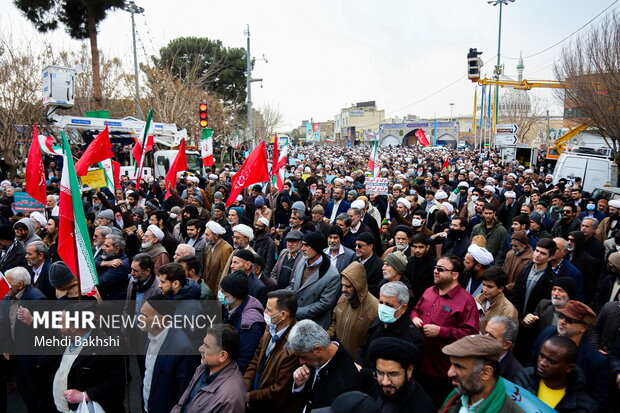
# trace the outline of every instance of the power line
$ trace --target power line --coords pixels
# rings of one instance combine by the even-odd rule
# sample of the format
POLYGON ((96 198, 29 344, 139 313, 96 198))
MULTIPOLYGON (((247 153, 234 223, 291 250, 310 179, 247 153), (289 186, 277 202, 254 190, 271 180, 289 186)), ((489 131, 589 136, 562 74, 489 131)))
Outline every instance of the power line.
MULTIPOLYGON (((616 0, 613 2, 589 21, 574 31, 570 34, 551 46, 539 52, 526 56, 522 57, 524 59, 534 57, 544 53, 554 48, 568 39, 580 31, 591 23, 604 13, 620 0, 616 0)), ((510 57, 502 55, 502 58, 507 59, 513 60, 517 60, 521 58, 521 57, 510 57)))

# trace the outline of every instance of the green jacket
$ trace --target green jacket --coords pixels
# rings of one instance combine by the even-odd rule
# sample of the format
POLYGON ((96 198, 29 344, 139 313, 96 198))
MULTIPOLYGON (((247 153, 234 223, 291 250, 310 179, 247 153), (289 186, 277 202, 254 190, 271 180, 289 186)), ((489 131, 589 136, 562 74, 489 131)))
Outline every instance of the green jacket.
POLYGON ((501 258, 499 253, 503 245, 504 239, 508 232, 504 226, 495 218, 495 224, 488 230, 484 221, 483 221, 473 227, 471 237, 472 238, 477 235, 481 235, 485 237, 487 243, 486 248, 495 258, 494 265, 501 265, 501 258))
MULTIPOLYGON (((525 413, 506 393, 506 388, 503 380, 500 376, 494 388, 491 392, 477 408, 475 413, 525 413)), ((461 395, 456 392, 454 389, 447 398, 443 406, 439 411, 439 413, 458 413, 462 406, 462 402, 461 395)))

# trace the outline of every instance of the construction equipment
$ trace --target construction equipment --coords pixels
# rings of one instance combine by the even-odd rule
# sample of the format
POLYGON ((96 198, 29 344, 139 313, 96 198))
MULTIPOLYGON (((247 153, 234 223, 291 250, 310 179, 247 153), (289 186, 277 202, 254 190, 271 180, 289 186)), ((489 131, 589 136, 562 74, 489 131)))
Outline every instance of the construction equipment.
POLYGON ((557 161, 559 157, 566 149, 566 145, 571 139, 584 131, 591 126, 590 123, 585 123, 574 128, 562 135, 554 141, 554 144, 547 149, 546 158, 548 160, 557 161))

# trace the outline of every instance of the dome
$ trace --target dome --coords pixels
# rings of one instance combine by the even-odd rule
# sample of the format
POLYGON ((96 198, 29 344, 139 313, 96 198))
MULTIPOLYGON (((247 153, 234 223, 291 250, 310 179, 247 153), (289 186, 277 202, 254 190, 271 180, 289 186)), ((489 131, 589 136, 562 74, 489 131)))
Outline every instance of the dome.
POLYGON ((520 114, 527 115, 531 109, 530 97, 528 91, 524 90, 517 90, 513 89, 500 94, 499 101, 499 117, 513 117, 520 114))

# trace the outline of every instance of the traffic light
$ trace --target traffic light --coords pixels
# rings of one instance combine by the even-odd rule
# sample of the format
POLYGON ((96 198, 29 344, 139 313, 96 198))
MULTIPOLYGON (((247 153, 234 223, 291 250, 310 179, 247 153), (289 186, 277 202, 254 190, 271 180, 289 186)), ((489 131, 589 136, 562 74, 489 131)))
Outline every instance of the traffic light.
POLYGON ((208 123, 208 106, 206 103, 202 103, 200 104, 199 105, 199 124, 202 128, 206 128, 209 126, 208 123))
POLYGON ((482 59, 478 57, 483 52, 478 52, 476 48, 470 48, 467 56, 468 64, 468 78, 471 80, 476 81, 480 79, 480 70, 483 65, 482 59))

